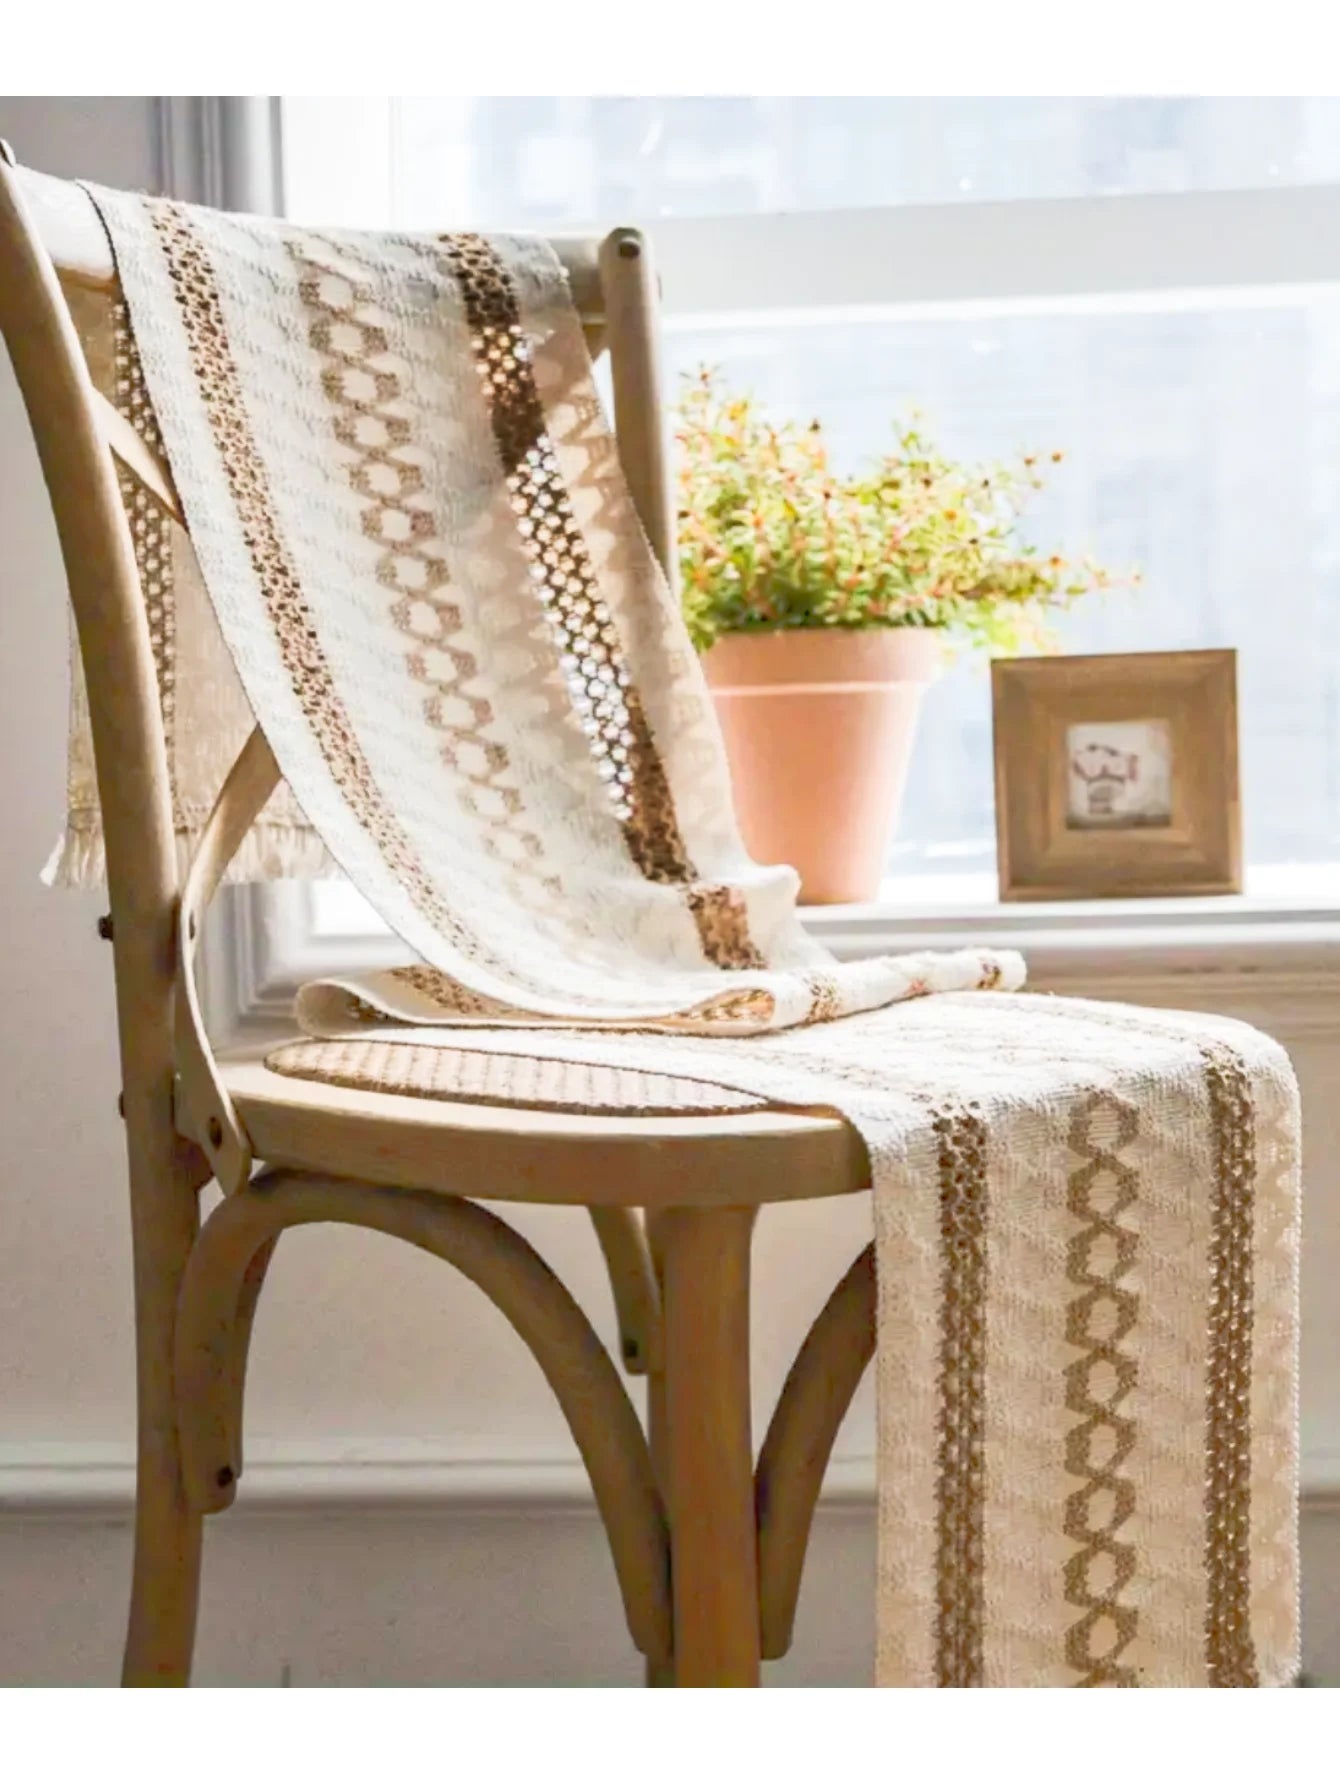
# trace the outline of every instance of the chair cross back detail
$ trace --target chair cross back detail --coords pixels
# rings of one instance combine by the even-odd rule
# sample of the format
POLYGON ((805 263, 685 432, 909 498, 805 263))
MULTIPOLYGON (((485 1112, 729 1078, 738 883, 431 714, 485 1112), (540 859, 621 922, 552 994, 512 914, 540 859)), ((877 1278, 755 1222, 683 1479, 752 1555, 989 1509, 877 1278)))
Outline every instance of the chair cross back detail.
MULTIPOLYGON (((92 383, 67 313, 51 283, 114 298, 119 288, 110 248, 93 204, 79 186, 14 168, 6 197, 6 233, 20 237, 12 296, 21 310, 12 348, 22 383, 28 351, 40 363, 39 383, 30 399, 35 432, 53 493, 85 668, 105 819, 113 929, 123 951, 133 949, 152 911, 151 931, 171 921, 178 966, 172 990, 175 1069, 183 1116, 226 1190, 239 1187, 250 1173, 251 1148, 213 1063, 195 992, 195 953, 205 910, 251 824, 278 784, 279 770, 258 728, 223 786, 177 900, 166 769, 143 605, 118 491, 108 476, 108 451, 172 520, 186 525, 167 464, 92 383), (85 522, 72 534, 62 521, 56 487, 85 510, 85 522), (111 718, 117 734, 114 752, 99 739, 111 718), (90 574, 91 561, 101 559, 101 575, 90 574), (114 753, 115 777, 103 766, 114 753)), ((672 534, 652 333, 654 301, 644 243, 636 231, 618 230, 601 242, 578 238, 555 240, 592 353, 610 348, 620 451, 638 512, 667 574, 673 575, 672 534)))
MULTIPOLYGON (((204 913, 228 865, 281 777, 258 727, 230 770, 184 877, 177 864, 166 748, 149 629, 116 464, 176 523, 186 525, 168 465, 93 384, 62 289, 117 297, 116 272, 99 217, 81 188, 20 168, 0 144, 0 323, 25 400, 57 526, 86 677, 106 846, 134 1242, 139 1440, 135 1567, 124 1676, 128 1683, 183 1683, 189 1675, 196 1612, 201 1517, 230 1503, 241 1468, 242 1398, 251 1320, 272 1248, 285 1228, 330 1219, 390 1232, 455 1264, 501 1307, 541 1364, 574 1433, 606 1525, 631 1633, 655 1680, 756 1684, 760 1657, 787 1649, 811 1515, 836 1430, 873 1347, 873 1274, 864 1253, 815 1324, 780 1402, 754 1474, 748 1407, 748 1271, 752 1216, 762 1202, 864 1189, 869 1169, 860 1140, 838 1119, 754 1109, 709 1117, 613 1118, 434 1103, 278 1078, 255 1060, 216 1057, 202 1019, 194 970, 204 913), (587 1207, 609 1265, 626 1367, 651 1373, 647 1437, 608 1355, 567 1290, 514 1230, 465 1198, 477 1195, 587 1207), (197 1193, 213 1177, 228 1195, 202 1229, 197 1193)), ((641 522, 672 584, 674 528, 661 423, 654 275, 645 239, 624 228, 601 240, 556 240, 592 354, 609 350, 619 454, 641 522)))

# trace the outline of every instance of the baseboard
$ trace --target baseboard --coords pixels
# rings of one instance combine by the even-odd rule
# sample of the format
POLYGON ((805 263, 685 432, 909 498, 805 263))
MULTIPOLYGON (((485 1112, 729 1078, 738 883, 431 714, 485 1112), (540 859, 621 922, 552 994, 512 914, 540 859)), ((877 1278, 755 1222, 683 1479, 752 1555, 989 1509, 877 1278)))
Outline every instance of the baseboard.
MULTIPOLYGON (((427 1445, 307 1443, 300 1448, 257 1444, 247 1459, 234 1511, 243 1514, 390 1512, 420 1511, 495 1516, 593 1512, 594 1504, 585 1471, 577 1458, 506 1459, 462 1458, 427 1445)), ((0 1517, 129 1517, 134 1499, 134 1460, 123 1447, 96 1442, 62 1443, 0 1443, 0 1517)), ((872 1457, 835 1458, 826 1477, 822 1498, 825 1508, 874 1508, 876 1467, 872 1457)), ((1340 1459, 1328 1454, 1302 1494, 1308 1513, 1340 1514, 1340 1459)))
MULTIPOLYGON (((582 1466, 576 1459, 478 1460, 444 1455, 425 1447, 373 1445, 308 1445, 299 1450, 258 1446, 246 1460, 234 1511, 253 1514, 397 1511, 438 1508, 466 1513, 581 1510, 591 1496, 582 1466)), ((133 1506, 135 1485, 134 1459, 120 1446, 92 1445, 0 1446, 0 1517, 128 1515, 133 1506)))
MULTIPOLYGON (((585 1470, 577 1458, 466 1459, 425 1446, 375 1444, 307 1444, 300 1449, 259 1446, 247 1457, 234 1511, 249 1514, 433 1511, 497 1515, 594 1511, 594 1503, 585 1470)), ((134 1459, 121 1447, 96 1443, 53 1445, 0 1443, 0 1517, 129 1516, 134 1500, 134 1459)), ((835 1459, 825 1485, 824 1501, 835 1506, 874 1505, 874 1463, 872 1458, 835 1459)))

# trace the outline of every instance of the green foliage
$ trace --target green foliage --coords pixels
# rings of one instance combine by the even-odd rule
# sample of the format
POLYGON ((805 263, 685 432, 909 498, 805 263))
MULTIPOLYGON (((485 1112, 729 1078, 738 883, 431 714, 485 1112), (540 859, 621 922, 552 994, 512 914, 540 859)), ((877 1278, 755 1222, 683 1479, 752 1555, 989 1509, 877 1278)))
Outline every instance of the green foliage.
POLYGON ((687 377, 677 416, 679 548, 684 607, 693 642, 703 651, 721 634, 791 628, 933 626, 999 655, 1050 647, 1049 615, 1090 591, 1111 586, 1114 578, 1092 561, 1042 555, 1018 537, 1019 518, 1031 494, 1042 486, 1037 454, 983 467, 950 461, 910 420, 897 425, 895 448, 864 476, 843 479, 832 471, 820 423, 773 425, 752 398, 724 393, 711 369, 687 377))

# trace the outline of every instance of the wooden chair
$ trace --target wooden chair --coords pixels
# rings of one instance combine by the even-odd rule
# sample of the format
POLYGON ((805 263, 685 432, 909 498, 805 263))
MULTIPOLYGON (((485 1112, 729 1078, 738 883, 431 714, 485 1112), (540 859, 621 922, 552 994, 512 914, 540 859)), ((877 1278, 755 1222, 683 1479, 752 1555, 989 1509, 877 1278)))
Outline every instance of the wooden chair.
MULTIPOLYGON (((114 289, 115 271, 97 214, 79 189, 18 168, 8 150, 0 158, 0 321, 33 428, 58 530, 87 679, 106 841, 134 1253, 138 1412, 138 1482, 133 1582, 123 1678, 126 1684, 184 1684, 189 1679, 197 1608, 202 1516, 230 1505, 242 1467, 241 1427, 248 1338, 270 1255, 284 1229, 321 1221, 358 1225, 397 1236, 455 1265, 495 1302, 530 1348, 561 1405, 586 1466, 610 1542, 631 1633, 654 1684, 756 1685, 762 1659, 787 1651, 811 1517, 837 1428, 873 1350, 873 1260, 863 1252, 817 1319, 787 1380, 755 1467, 749 1393, 750 1232, 761 1204, 865 1189, 869 1166, 861 1141, 837 1118, 765 1111, 644 1118, 587 1117, 345 1090, 276 1075, 255 1058, 214 1052, 202 1024, 193 967, 202 918, 227 864, 279 776, 258 729, 228 776, 184 884, 179 878, 151 643, 113 456, 180 522, 169 470, 91 383, 61 285, 114 289), (609 1264, 626 1366, 649 1376, 647 1432, 587 1317, 531 1246, 475 1198, 586 1207, 609 1264), (201 1226, 198 1196, 213 1177, 227 1194, 201 1226)), ((620 454, 642 519, 667 573, 673 574, 673 524, 663 452, 654 320, 656 286, 645 239, 625 228, 603 240, 559 242, 593 350, 609 349, 620 454)))

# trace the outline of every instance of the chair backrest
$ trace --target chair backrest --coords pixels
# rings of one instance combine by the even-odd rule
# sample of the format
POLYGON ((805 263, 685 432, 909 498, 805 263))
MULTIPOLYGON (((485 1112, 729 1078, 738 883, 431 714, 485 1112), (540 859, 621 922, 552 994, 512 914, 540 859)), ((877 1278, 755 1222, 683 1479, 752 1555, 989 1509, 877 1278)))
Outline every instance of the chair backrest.
MULTIPOLYGON (((106 844, 126 1107, 169 1099, 181 1054, 173 1045, 173 1008, 182 975, 178 916, 181 885, 173 830, 167 757, 147 615, 114 457, 160 507, 181 520, 169 469, 93 384, 62 287, 116 296, 116 271, 101 221, 83 189, 19 167, 0 144, 0 325, 26 406, 56 521, 84 666, 106 844)), ((617 230, 603 240, 556 240, 591 349, 609 351, 620 457, 642 522, 668 576, 673 576, 673 523, 666 471, 654 321, 657 294, 645 241, 635 230, 617 230)), ((207 898, 250 821, 239 802, 254 801, 264 779, 266 751, 229 778, 237 804, 213 828, 203 896, 207 898)))

